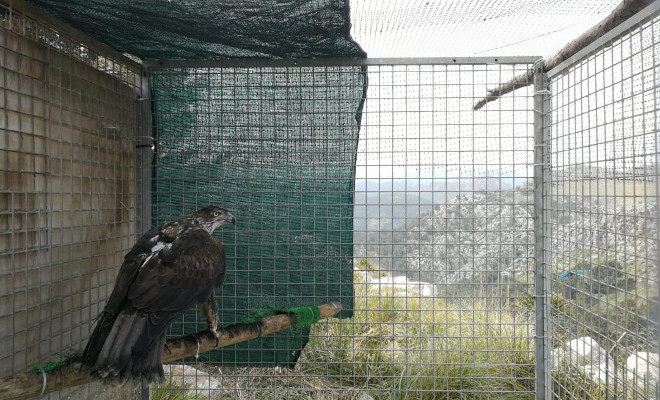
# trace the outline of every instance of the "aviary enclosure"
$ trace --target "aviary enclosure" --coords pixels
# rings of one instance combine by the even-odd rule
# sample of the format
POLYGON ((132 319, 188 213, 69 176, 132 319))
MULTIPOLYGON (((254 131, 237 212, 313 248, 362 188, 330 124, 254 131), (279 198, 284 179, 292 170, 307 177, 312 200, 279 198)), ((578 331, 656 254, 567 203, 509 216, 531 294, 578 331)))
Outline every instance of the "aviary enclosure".
MULTIPOLYGON (((550 66, 540 57, 368 58, 346 33, 347 9, 334 4, 316 14, 297 7, 290 26, 306 21, 323 27, 307 38, 279 33, 277 24, 261 36, 232 35, 223 45, 212 46, 214 31, 185 23, 183 2, 155 2, 132 9, 129 2, 63 3, 39 0, 2 2, 0 41, 0 369, 3 385, 19 376, 37 382, 22 395, 61 398, 359 399, 659 399, 658 213, 660 94, 660 8, 655 1, 562 62, 550 66), (223 205, 237 215, 237 226, 215 232, 228 251, 228 279, 217 296, 222 326, 292 307, 341 304, 341 312, 310 325, 296 327, 166 364, 169 379, 164 385, 113 387, 91 382, 57 391, 57 364, 81 351, 112 287, 123 256, 141 232, 207 204, 223 205), (493 92, 474 108, 493 89, 517 79, 517 89, 505 94, 493 92), (170 32, 206 32, 182 44, 170 32), (263 42, 270 38, 279 44, 277 57, 269 57, 263 42), (151 14, 172 18, 151 21, 153 32, 138 28, 151 14), (105 32, 104 44, 90 37, 105 32)), ((204 319, 193 309, 171 327, 170 338, 184 337, 204 329, 204 319)), ((253 17, 272 24, 275 7, 253 17)))

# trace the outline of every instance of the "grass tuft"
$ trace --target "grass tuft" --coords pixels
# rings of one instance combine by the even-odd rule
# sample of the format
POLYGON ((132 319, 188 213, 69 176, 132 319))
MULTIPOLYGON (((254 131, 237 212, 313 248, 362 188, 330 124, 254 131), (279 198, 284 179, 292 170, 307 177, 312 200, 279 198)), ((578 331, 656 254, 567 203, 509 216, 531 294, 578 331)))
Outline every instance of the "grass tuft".
POLYGON ((153 384, 151 392, 152 400, 207 400, 208 398, 200 393, 196 393, 193 385, 177 383, 168 379, 163 384, 153 384))
POLYGON ((495 391, 509 399, 533 399, 534 365, 533 314, 525 309, 511 307, 510 311, 502 310, 501 305, 484 300, 449 300, 426 297, 409 297, 389 286, 367 284, 370 273, 383 276, 370 265, 356 271, 356 292, 354 317, 349 321, 334 319, 320 322, 312 327, 310 341, 301 358, 301 369, 309 374, 325 376, 347 387, 367 389, 377 399, 462 399, 468 392, 471 399, 490 398, 495 391))

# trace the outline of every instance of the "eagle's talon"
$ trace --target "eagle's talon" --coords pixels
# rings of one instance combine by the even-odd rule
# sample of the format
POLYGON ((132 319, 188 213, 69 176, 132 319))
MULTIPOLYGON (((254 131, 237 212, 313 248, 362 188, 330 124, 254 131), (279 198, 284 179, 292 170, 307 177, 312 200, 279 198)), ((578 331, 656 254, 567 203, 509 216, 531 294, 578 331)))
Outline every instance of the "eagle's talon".
POLYGON ((215 293, 211 292, 207 299, 202 303, 202 309, 203 313, 206 317, 208 330, 212 333, 216 340, 215 348, 219 346, 219 333, 217 332, 218 320, 218 313, 217 304, 215 298, 215 293))
POLYGON ((196 351, 195 358, 198 359, 199 359, 200 353, 200 346, 201 348, 200 342, 201 344, 199 337, 195 334, 190 335, 195 339, 196 343, 196 351))
POLYGON ((209 326, 209 330, 211 333, 215 338, 215 347, 218 347, 219 345, 219 336, 220 336, 216 329, 213 327, 209 326))

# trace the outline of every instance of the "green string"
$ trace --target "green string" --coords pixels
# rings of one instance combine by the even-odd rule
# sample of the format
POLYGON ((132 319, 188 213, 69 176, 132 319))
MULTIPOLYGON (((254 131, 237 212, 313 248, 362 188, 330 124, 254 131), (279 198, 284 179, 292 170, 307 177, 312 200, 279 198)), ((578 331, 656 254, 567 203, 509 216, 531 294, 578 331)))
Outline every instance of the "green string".
POLYGON ((246 318, 229 325, 234 326, 244 324, 259 322, 264 318, 279 314, 293 314, 296 320, 290 329, 297 330, 310 326, 318 322, 321 318, 320 309, 316 306, 301 306, 299 307, 291 307, 287 308, 269 307, 269 310, 258 312, 247 318, 246 318))
POLYGON ((69 352, 68 355, 63 355, 63 358, 59 361, 50 361, 40 365, 35 366, 32 370, 36 373, 40 374, 44 373, 48 373, 56 369, 67 366, 71 365, 77 362, 81 362, 82 358, 82 353, 78 351, 73 352, 69 352))
POLYGON ((296 318, 295 324, 291 327, 294 329, 301 329, 305 327, 311 326, 319 321, 321 316, 320 309, 316 306, 304 306, 300 307, 291 307, 280 311, 290 314, 294 314, 296 318))
POLYGON ((33 370, 35 373, 42 374, 42 370, 43 371, 47 373, 57 368, 70 364, 70 361, 66 360, 64 361, 59 361, 47 362, 41 365, 34 367, 33 370))

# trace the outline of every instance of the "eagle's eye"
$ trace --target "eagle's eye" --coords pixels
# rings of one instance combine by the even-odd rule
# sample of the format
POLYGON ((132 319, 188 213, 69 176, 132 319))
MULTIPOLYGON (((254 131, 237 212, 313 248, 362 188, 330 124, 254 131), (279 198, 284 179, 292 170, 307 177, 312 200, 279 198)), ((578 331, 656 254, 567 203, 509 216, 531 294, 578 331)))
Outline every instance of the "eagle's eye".
POLYGON ((214 217, 217 217, 221 214, 217 211, 215 211, 213 214, 214 217))

